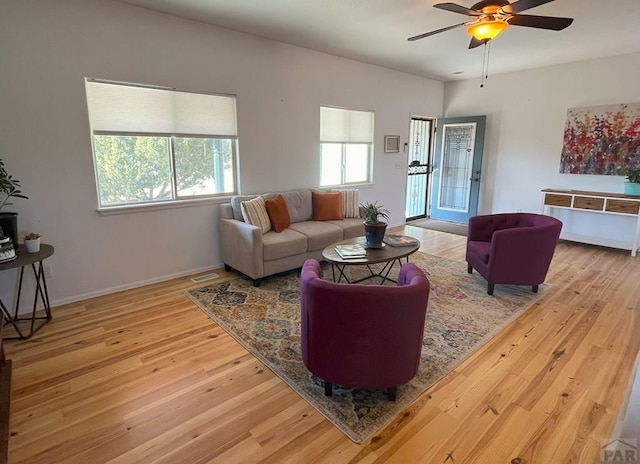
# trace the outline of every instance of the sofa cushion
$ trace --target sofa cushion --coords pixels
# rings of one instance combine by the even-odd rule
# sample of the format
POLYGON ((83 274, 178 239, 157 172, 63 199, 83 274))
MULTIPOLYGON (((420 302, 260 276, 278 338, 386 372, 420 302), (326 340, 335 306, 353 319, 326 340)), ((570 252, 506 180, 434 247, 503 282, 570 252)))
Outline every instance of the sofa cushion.
POLYGON ((259 196, 251 200, 241 202, 241 212, 246 223, 260 227, 262 233, 265 233, 271 229, 271 223, 265 207, 265 200, 260 196, 259 196))
POLYGON ((220 218, 229 219, 234 219, 233 210, 230 203, 222 203, 224 204, 220 204, 220 218))
POLYGON ((313 220, 316 221, 337 220, 342 219, 342 194, 339 192, 326 193, 312 192, 313 220))
POLYGON ((307 239, 304 235, 289 228, 285 228, 281 233, 270 231, 264 234, 262 238, 263 242, 263 252, 264 260, 267 261, 303 254, 307 251, 307 239))
POLYGON ((342 190, 334 189, 333 192, 340 192, 342 196, 342 218, 360 218, 360 213, 358 199, 358 189, 348 189, 342 190))
POLYGON ((311 220, 313 212, 312 205, 312 197, 310 189, 300 189, 298 190, 294 190, 281 193, 287 205, 291 222, 294 223, 311 220))
POLYGON ((343 231, 343 239, 352 238, 365 235, 365 231, 363 222, 362 218, 348 218, 341 220, 329 221, 325 222, 334 225, 341 228, 343 231))
POLYGON ((321 250, 333 243, 334 243, 343 239, 343 232, 340 227, 327 222, 317 221, 303 221, 305 222, 294 223, 290 224, 290 228, 300 233, 306 237, 307 241, 307 251, 312 251, 321 250))
POLYGON ((230 201, 233 214, 233 218, 240 221, 244 221, 244 219, 241 210, 241 202, 251 200, 257 197, 259 195, 239 195, 231 197, 230 201))
POLYGON ((278 195, 273 199, 269 199, 265 201, 266 208, 273 230, 278 233, 281 232, 290 225, 290 218, 287 206, 282 195, 278 195))

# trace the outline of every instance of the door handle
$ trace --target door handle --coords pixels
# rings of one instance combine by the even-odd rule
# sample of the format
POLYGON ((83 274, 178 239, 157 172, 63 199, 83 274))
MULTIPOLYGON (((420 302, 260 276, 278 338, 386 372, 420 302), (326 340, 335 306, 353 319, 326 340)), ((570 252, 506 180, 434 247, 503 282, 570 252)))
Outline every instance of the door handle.
POLYGON ((479 182, 480 180, 480 178, 478 177, 474 178, 470 178, 469 180, 476 182, 479 182))

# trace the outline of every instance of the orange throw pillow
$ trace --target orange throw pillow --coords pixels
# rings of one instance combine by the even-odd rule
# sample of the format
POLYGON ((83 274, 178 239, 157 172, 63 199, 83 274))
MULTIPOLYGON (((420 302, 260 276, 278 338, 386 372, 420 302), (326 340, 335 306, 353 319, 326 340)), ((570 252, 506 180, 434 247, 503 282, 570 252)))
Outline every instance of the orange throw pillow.
POLYGON ((266 200, 266 207, 267 213, 271 222, 271 226, 274 231, 279 233, 287 228, 290 224, 290 217, 286 203, 282 195, 278 194, 274 199, 266 200))
POLYGON ((313 220, 319 221, 330 220, 342 220, 342 196, 341 192, 331 193, 326 193, 312 192, 313 220))

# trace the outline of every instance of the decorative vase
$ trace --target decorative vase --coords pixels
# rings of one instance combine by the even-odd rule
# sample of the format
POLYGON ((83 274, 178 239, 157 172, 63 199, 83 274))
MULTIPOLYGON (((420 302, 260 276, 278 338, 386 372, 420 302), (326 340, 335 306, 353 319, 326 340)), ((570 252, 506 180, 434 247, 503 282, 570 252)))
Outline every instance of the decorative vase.
POLYGON ((366 243, 368 248, 378 249, 384 247, 383 241, 387 225, 387 224, 383 222, 379 222, 375 224, 364 224, 365 230, 366 243))
POLYGON ((640 183, 633 183, 625 180, 624 185, 624 192, 626 195, 639 196, 640 196, 640 183))
POLYGON ((12 242, 10 237, 5 237, 0 239, 0 263, 12 260, 16 258, 17 256, 15 252, 14 246, 12 242))
POLYGON ((16 250, 18 249, 18 234, 17 221, 18 213, 14 212, 0 212, 0 227, 2 229, 4 236, 11 238, 13 245, 16 250))
POLYGON ((25 246, 28 253, 35 253, 40 251, 40 238, 36 238, 38 239, 24 240, 24 242, 25 246))

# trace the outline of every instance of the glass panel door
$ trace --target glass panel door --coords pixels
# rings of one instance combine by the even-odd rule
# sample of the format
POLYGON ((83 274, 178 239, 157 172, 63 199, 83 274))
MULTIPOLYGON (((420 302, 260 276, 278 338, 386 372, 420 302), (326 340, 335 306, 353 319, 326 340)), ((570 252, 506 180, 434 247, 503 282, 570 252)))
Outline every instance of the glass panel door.
POLYGON ((450 118, 438 120, 436 135, 436 143, 433 166, 431 218, 439 219, 462 223, 467 223, 469 218, 477 214, 482 156, 486 116, 450 118))
POLYGON ((440 185, 438 209, 444 209, 468 213, 471 187, 471 170, 473 159, 473 142, 475 138, 476 123, 466 124, 444 124, 443 130, 442 167, 440 171, 440 185))

